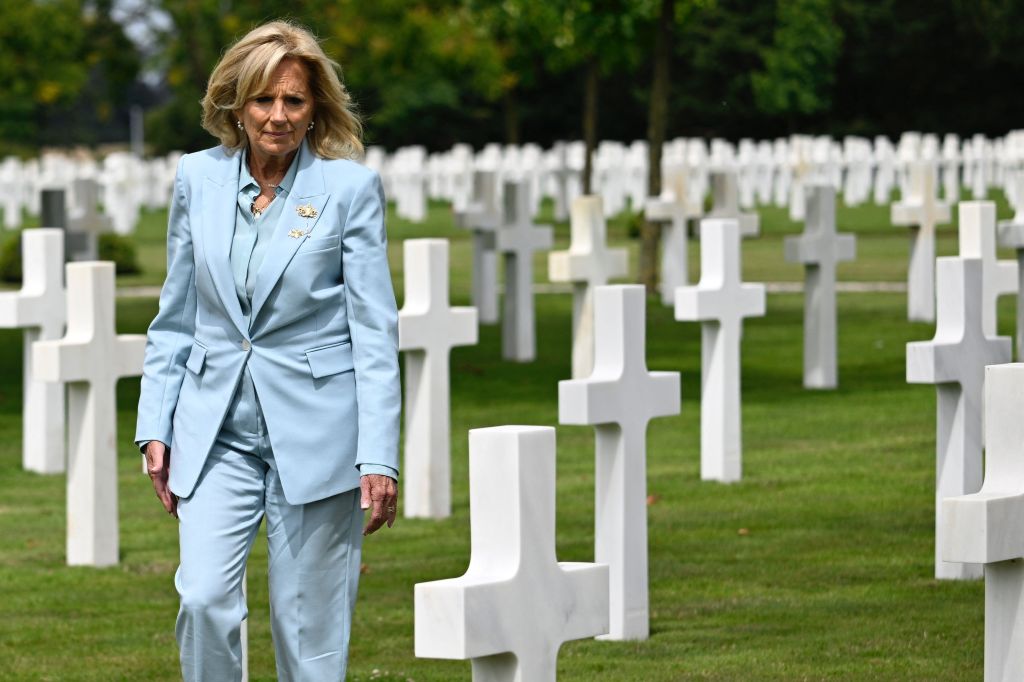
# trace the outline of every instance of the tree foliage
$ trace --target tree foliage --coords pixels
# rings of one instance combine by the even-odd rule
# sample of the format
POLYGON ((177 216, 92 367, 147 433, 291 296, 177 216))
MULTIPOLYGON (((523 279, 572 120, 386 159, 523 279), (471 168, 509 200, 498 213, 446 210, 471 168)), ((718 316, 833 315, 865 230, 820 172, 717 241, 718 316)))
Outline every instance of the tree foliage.
POLYGON ((0 140, 36 140, 39 132, 38 122, 42 111, 50 107, 71 102, 87 81, 87 69, 80 59, 84 34, 79 20, 80 8, 75 0, 56 0, 52 2, 16 2, 0 3, 0 140))
MULTIPOLYGON (((651 93, 658 0, 294 0, 287 5, 263 0, 23 0, 0 3, 0 149, 127 139, 127 107, 140 103, 147 106, 147 139, 156 151, 204 148, 215 141, 200 128, 200 101, 209 73, 224 49, 255 25, 283 15, 311 28, 343 67, 345 78, 366 120, 369 142, 392 148, 416 142, 438 150, 457 142, 534 141, 546 144, 558 139, 636 139, 645 137, 651 93), (162 75, 160 106, 151 107, 137 78, 142 57, 111 17, 112 8, 137 7, 137 17, 164 16, 167 22, 153 22, 154 46, 142 46, 148 71, 162 75), (585 114, 587 102, 595 103, 592 116, 585 114)), ((937 0, 925 4, 894 0, 675 0, 666 136, 772 137, 795 131, 836 134, 897 134, 904 130, 1000 134, 1018 125, 1024 94, 1015 84, 1024 66, 1024 53, 1016 49, 1014 27, 1024 24, 1024 3, 1007 0, 937 0)))
POLYGON ((110 19, 110 0, 99 0, 86 4, 80 0, 28 0, 0 3, 0 150, 31 152, 40 145, 53 144, 97 143, 105 134, 126 135, 127 108, 134 93, 133 88, 141 60, 121 27, 110 19))
POLYGON ((755 101, 759 111, 769 115, 781 115, 793 120, 826 111, 831 107, 831 93, 835 80, 835 65, 842 45, 842 32, 834 20, 831 0, 777 0, 776 23, 772 44, 763 51, 764 68, 751 75, 755 101))

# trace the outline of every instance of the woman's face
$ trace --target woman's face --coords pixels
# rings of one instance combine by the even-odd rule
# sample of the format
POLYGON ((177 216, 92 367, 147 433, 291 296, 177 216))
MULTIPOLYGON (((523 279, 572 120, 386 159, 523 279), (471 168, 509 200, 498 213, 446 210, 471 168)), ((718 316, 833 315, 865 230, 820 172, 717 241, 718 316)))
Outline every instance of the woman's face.
POLYGON ((246 101, 241 110, 235 112, 243 126, 248 139, 251 153, 262 161, 272 157, 286 158, 298 149, 314 116, 314 103, 305 66, 298 59, 286 58, 278 65, 264 91, 246 101))

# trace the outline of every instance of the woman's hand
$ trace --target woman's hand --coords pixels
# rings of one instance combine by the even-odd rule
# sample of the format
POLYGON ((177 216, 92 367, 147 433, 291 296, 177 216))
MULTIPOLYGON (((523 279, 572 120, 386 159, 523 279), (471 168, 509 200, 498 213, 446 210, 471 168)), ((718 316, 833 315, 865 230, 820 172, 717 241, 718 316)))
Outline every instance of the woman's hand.
POLYGON ((170 450, 164 443, 154 440, 146 444, 145 453, 147 468, 147 472, 150 477, 157 496, 167 512, 177 518, 177 497, 169 490, 168 483, 170 456, 170 450))
POLYGON ((386 520, 388 528, 392 527, 397 513, 397 482, 388 476, 377 474, 367 474, 360 477, 361 499, 361 508, 364 510, 372 508, 370 517, 365 526, 363 532, 364 536, 371 534, 381 527, 386 520))

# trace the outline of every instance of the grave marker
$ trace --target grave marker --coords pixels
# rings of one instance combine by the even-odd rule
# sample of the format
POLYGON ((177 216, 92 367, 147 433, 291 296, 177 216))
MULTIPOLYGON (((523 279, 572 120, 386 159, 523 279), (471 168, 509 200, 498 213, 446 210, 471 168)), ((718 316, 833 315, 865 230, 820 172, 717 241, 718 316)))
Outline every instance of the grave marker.
POLYGON ((67 560, 69 565, 109 566, 118 563, 116 385, 118 378, 141 375, 146 337, 140 334, 120 335, 115 334, 115 305, 114 264, 107 262, 70 263, 66 267, 67 297, 67 330, 64 339, 38 342, 33 345, 33 362, 40 380, 66 384, 68 401, 67 560))
POLYGON ((895 226, 909 226, 911 239, 908 275, 908 320, 913 321, 931 322, 935 320, 935 225, 951 222, 950 205, 938 200, 936 194, 935 165, 928 162, 916 162, 911 166, 908 196, 891 206, 891 220, 895 226))
POLYGON ((691 204, 688 199, 685 169, 681 169, 671 176, 672 198, 654 197, 648 198, 645 207, 645 217, 649 222, 662 223, 661 234, 662 247, 660 292, 663 305, 672 305, 674 301, 675 289, 688 284, 688 245, 687 224, 689 219, 701 217, 702 206, 691 204))
POLYGON ((707 219, 725 220, 730 219, 737 221, 741 237, 755 237, 759 235, 759 215, 755 213, 741 212, 739 205, 738 190, 736 173, 731 171, 720 171, 711 173, 712 195, 713 199, 711 211, 706 215, 707 219))
POLYGON ((399 316, 399 350, 405 351, 405 459, 403 471, 404 513, 405 517, 446 518, 451 514, 450 473, 450 392, 449 357, 452 346, 476 344, 477 340, 477 321, 475 308, 450 307, 448 300, 448 241, 443 239, 417 239, 404 241, 405 301, 399 316))
POLYGON ((53 228, 23 230, 21 237, 23 284, 19 291, 0 293, 0 328, 23 328, 23 469, 44 474, 60 473, 65 470, 64 416, 65 410, 63 386, 39 380, 33 364, 33 345, 36 341, 58 339, 63 335, 65 320, 65 293, 63 283, 64 255, 64 230, 53 228))
POLYGON ((1017 293, 1018 267, 1016 261, 1004 260, 997 260, 996 247, 996 215, 994 202, 984 201, 969 201, 959 203, 959 226, 960 256, 966 258, 979 258, 982 262, 982 296, 981 300, 983 329, 986 335, 993 336, 997 334, 997 309, 998 297, 1005 294, 1017 293))
POLYGON ((765 315, 766 293, 764 284, 744 284, 741 279, 740 235, 737 220, 702 220, 701 253, 701 278, 698 285, 677 288, 675 303, 675 316, 677 320, 702 322, 701 457, 701 479, 728 482, 740 481, 742 471, 740 357, 743 318, 765 315))
POLYGON ((5 189, 0 195, 0 209, 3 213, 3 224, 6 229, 16 229, 21 227, 22 221, 22 208, 25 201, 26 181, 24 168, 22 163, 17 157, 9 156, 0 163, 0 185, 5 189))
POLYGON ((972 563, 954 564, 943 561, 942 529, 945 525, 942 502, 944 498, 977 492, 982 482, 982 423, 981 402, 985 366, 1010 361, 1010 341, 1005 337, 992 337, 984 334, 980 302, 982 297, 982 263, 980 259, 944 257, 937 260, 938 290, 938 318, 934 340, 907 343, 907 382, 935 384, 937 397, 936 438, 936 520, 935 577, 939 579, 969 579, 981 576, 980 567, 972 563))
POLYGON ((66 221, 66 247, 69 261, 88 261, 98 259, 98 237, 100 233, 113 230, 113 219, 96 211, 99 198, 99 185, 93 180, 75 180, 74 187, 85 212, 80 215, 73 215, 66 221))
POLYGON ((942 501, 944 524, 940 529, 945 561, 984 564, 985 590, 985 615, 984 678, 987 682, 1024 679, 1024 535, 1024 421, 1020 418, 1024 409, 1024 364, 1007 364, 985 367, 985 414, 986 469, 983 487, 975 494, 947 498, 942 501))
POLYGON ((854 235, 836 233, 835 189, 827 185, 810 185, 807 190, 809 196, 806 206, 806 224, 804 233, 798 237, 786 237, 784 244, 786 261, 804 263, 805 274, 803 385, 807 388, 831 389, 838 385, 837 357, 836 267, 838 262, 854 260, 856 245, 854 235))
POLYGON ((501 225, 502 215, 499 203, 497 173, 493 171, 475 171, 473 175, 473 199, 464 211, 455 213, 457 226, 471 231, 473 248, 472 275, 472 304, 477 308, 480 324, 492 324, 498 322, 497 255, 495 251, 495 232, 501 225))
POLYGON ((504 358, 520 362, 531 362, 535 357, 536 349, 535 316, 533 293, 533 251, 551 248, 553 239, 552 228, 538 226, 532 223, 530 207, 529 182, 525 181, 505 182, 503 222, 496 234, 496 250, 505 256, 505 289, 502 320, 502 353, 504 358))
POLYGON ((1018 207, 1013 218, 1008 221, 1000 221, 997 227, 998 241, 1001 246, 1014 249, 1016 253, 1018 278, 1017 283, 1018 296, 1017 301, 1016 334, 1016 357, 1018 361, 1024 359, 1024 295, 1019 294, 1024 291, 1024 170, 1018 170, 1014 175, 1013 182, 1016 188, 1015 194, 1018 207))
POLYGON ((594 359, 594 290, 614 277, 624 276, 627 272, 627 251, 623 249, 608 249, 606 242, 606 227, 601 196, 580 196, 573 200, 570 219, 571 241, 569 250, 548 253, 549 278, 554 282, 573 282, 573 294, 572 378, 582 378, 590 375, 594 359))
POLYGON ((647 639, 649 626, 647 548, 646 435, 648 422, 653 418, 678 414, 680 410, 680 376, 678 372, 648 372, 645 357, 645 288, 640 285, 598 286, 595 298, 596 355, 593 373, 586 379, 559 382, 559 424, 591 424, 595 426, 595 561, 609 566, 610 629, 607 638, 615 640, 647 639))
POLYGON ((608 632, 608 567, 600 564, 557 562, 555 548, 555 430, 550 427, 504 426, 470 431, 470 489, 471 559, 466 573, 459 578, 416 584, 415 589, 415 656, 420 657, 472 660, 473 682, 552 682, 556 679, 557 651, 563 642, 608 632))

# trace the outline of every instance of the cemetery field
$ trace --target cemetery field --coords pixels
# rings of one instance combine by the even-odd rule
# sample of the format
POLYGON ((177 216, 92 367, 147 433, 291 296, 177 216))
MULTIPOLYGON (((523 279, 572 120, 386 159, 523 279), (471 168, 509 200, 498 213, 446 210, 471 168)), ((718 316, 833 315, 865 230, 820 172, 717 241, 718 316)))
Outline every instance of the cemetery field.
MULTIPOLYGON (((744 480, 731 486, 699 481, 700 332, 698 324, 675 322, 670 310, 649 298, 647 312, 648 367, 682 372, 682 415, 652 420, 648 433, 651 638, 641 643, 571 641, 560 650, 560 680, 958 680, 982 676, 984 584, 933 580, 935 388, 905 384, 905 343, 932 338, 931 325, 907 323, 905 293, 839 294, 839 391, 820 392, 802 389, 802 295, 770 294, 767 317, 746 321, 743 354, 744 480)), ((132 441, 139 380, 124 380, 118 385, 121 565, 105 570, 64 566, 64 476, 41 476, 21 471, 21 334, 3 330, 0 335, 0 680, 179 680, 173 630, 178 601, 172 582, 177 556, 176 525, 159 507, 132 441)), ((403 520, 367 540, 351 652, 350 680, 469 681, 470 663, 413 658, 413 584, 462 575, 470 557, 466 430, 506 424, 557 425, 557 379, 569 377, 571 297, 562 293, 537 296, 538 359, 529 365, 501 362, 499 326, 481 326, 479 344, 452 351, 452 431, 453 517, 443 521, 403 520)), ((589 561, 593 558, 593 436, 591 427, 558 426, 557 549, 561 561, 589 561)), ((839 266, 840 279, 905 282, 908 236, 888 223, 888 207, 839 208, 838 228, 858 233, 858 262, 839 266)), ((468 304, 469 248, 467 234, 448 226, 447 209, 437 204, 427 225, 390 223, 396 289, 401 299, 401 238, 450 236, 453 303, 468 304)), ((799 281, 803 273, 782 259, 782 237, 801 230, 778 210, 763 210, 762 238, 744 243, 745 277, 752 281, 799 281)), ((250 679, 274 680, 267 601, 265 537, 259 538, 249 568, 250 679)), ((157 285, 162 279, 164 213, 146 213, 136 239, 144 274, 119 281, 123 285, 157 285)), ((156 299, 120 298, 117 309, 119 332, 144 332, 156 309, 156 299)), ((608 227, 612 243, 636 249, 623 218, 608 227)), ((955 230, 940 229, 939 254, 956 253, 955 230)), ((1012 300, 1002 300, 1003 334, 1012 329, 1012 300)), ((555 249, 567 248, 568 228, 558 226, 555 249)), ((546 282, 546 262, 537 258, 536 281, 546 282)), ((692 247, 693 274, 699 249, 692 247)), ((1008 214, 1000 196, 1000 218, 1008 214)))
MULTIPOLYGON (((864 205, 848 208, 837 197, 837 230, 857 234, 857 260, 838 264, 839 281, 862 281, 905 282, 909 247, 908 229, 891 225, 888 206, 864 205)), ((401 297, 401 239, 423 237, 450 239, 451 290, 456 293, 469 291, 471 254, 469 233, 454 226, 450 205, 431 201, 426 222, 417 224, 396 217, 393 210, 388 218, 389 249, 397 293, 401 297)), ((783 255, 784 236, 800 234, 803 222, 790 221, 787 208, 760 207, 761 237, 744 241, 744 276, 747 281, 792 282, 803 280, 800 265, 785 262, 783 255)), ((141 273, 119 277, 118 286, 159 286, 163 282, 166 266, 166 211, 144 211, 134 236, 141 273)), ((630 249, 630 279, 635 279, 638 241, 630 236, 630 223, 636 220, 625 213, 608 220, 608 245, 630 249)), ((952 224, 937 226, 936 251, 938 256, 957 255, 957 215, 954 207, 952 224)), ((554 221, 551 201, 545 201, 536 222, 555 225, 555 250, 568 249, 569 223, 554 221)), ((534 277, 537 283, 547 283, 547 255, 539 252, 535 257, 534 277)), ((1012 212, 1001 192, 993 191, 988 198, 996 202, 998 219, 1012 218, 1012 212)), ((689 266, 692 280, 700 274, 699 249, 691 239, 689 266)), ((1014 258, 1013 250, 1000 249, 1000 258, 1014 258)), ((26 225, 35 226, 38 221, 26 215, 26 225)))

